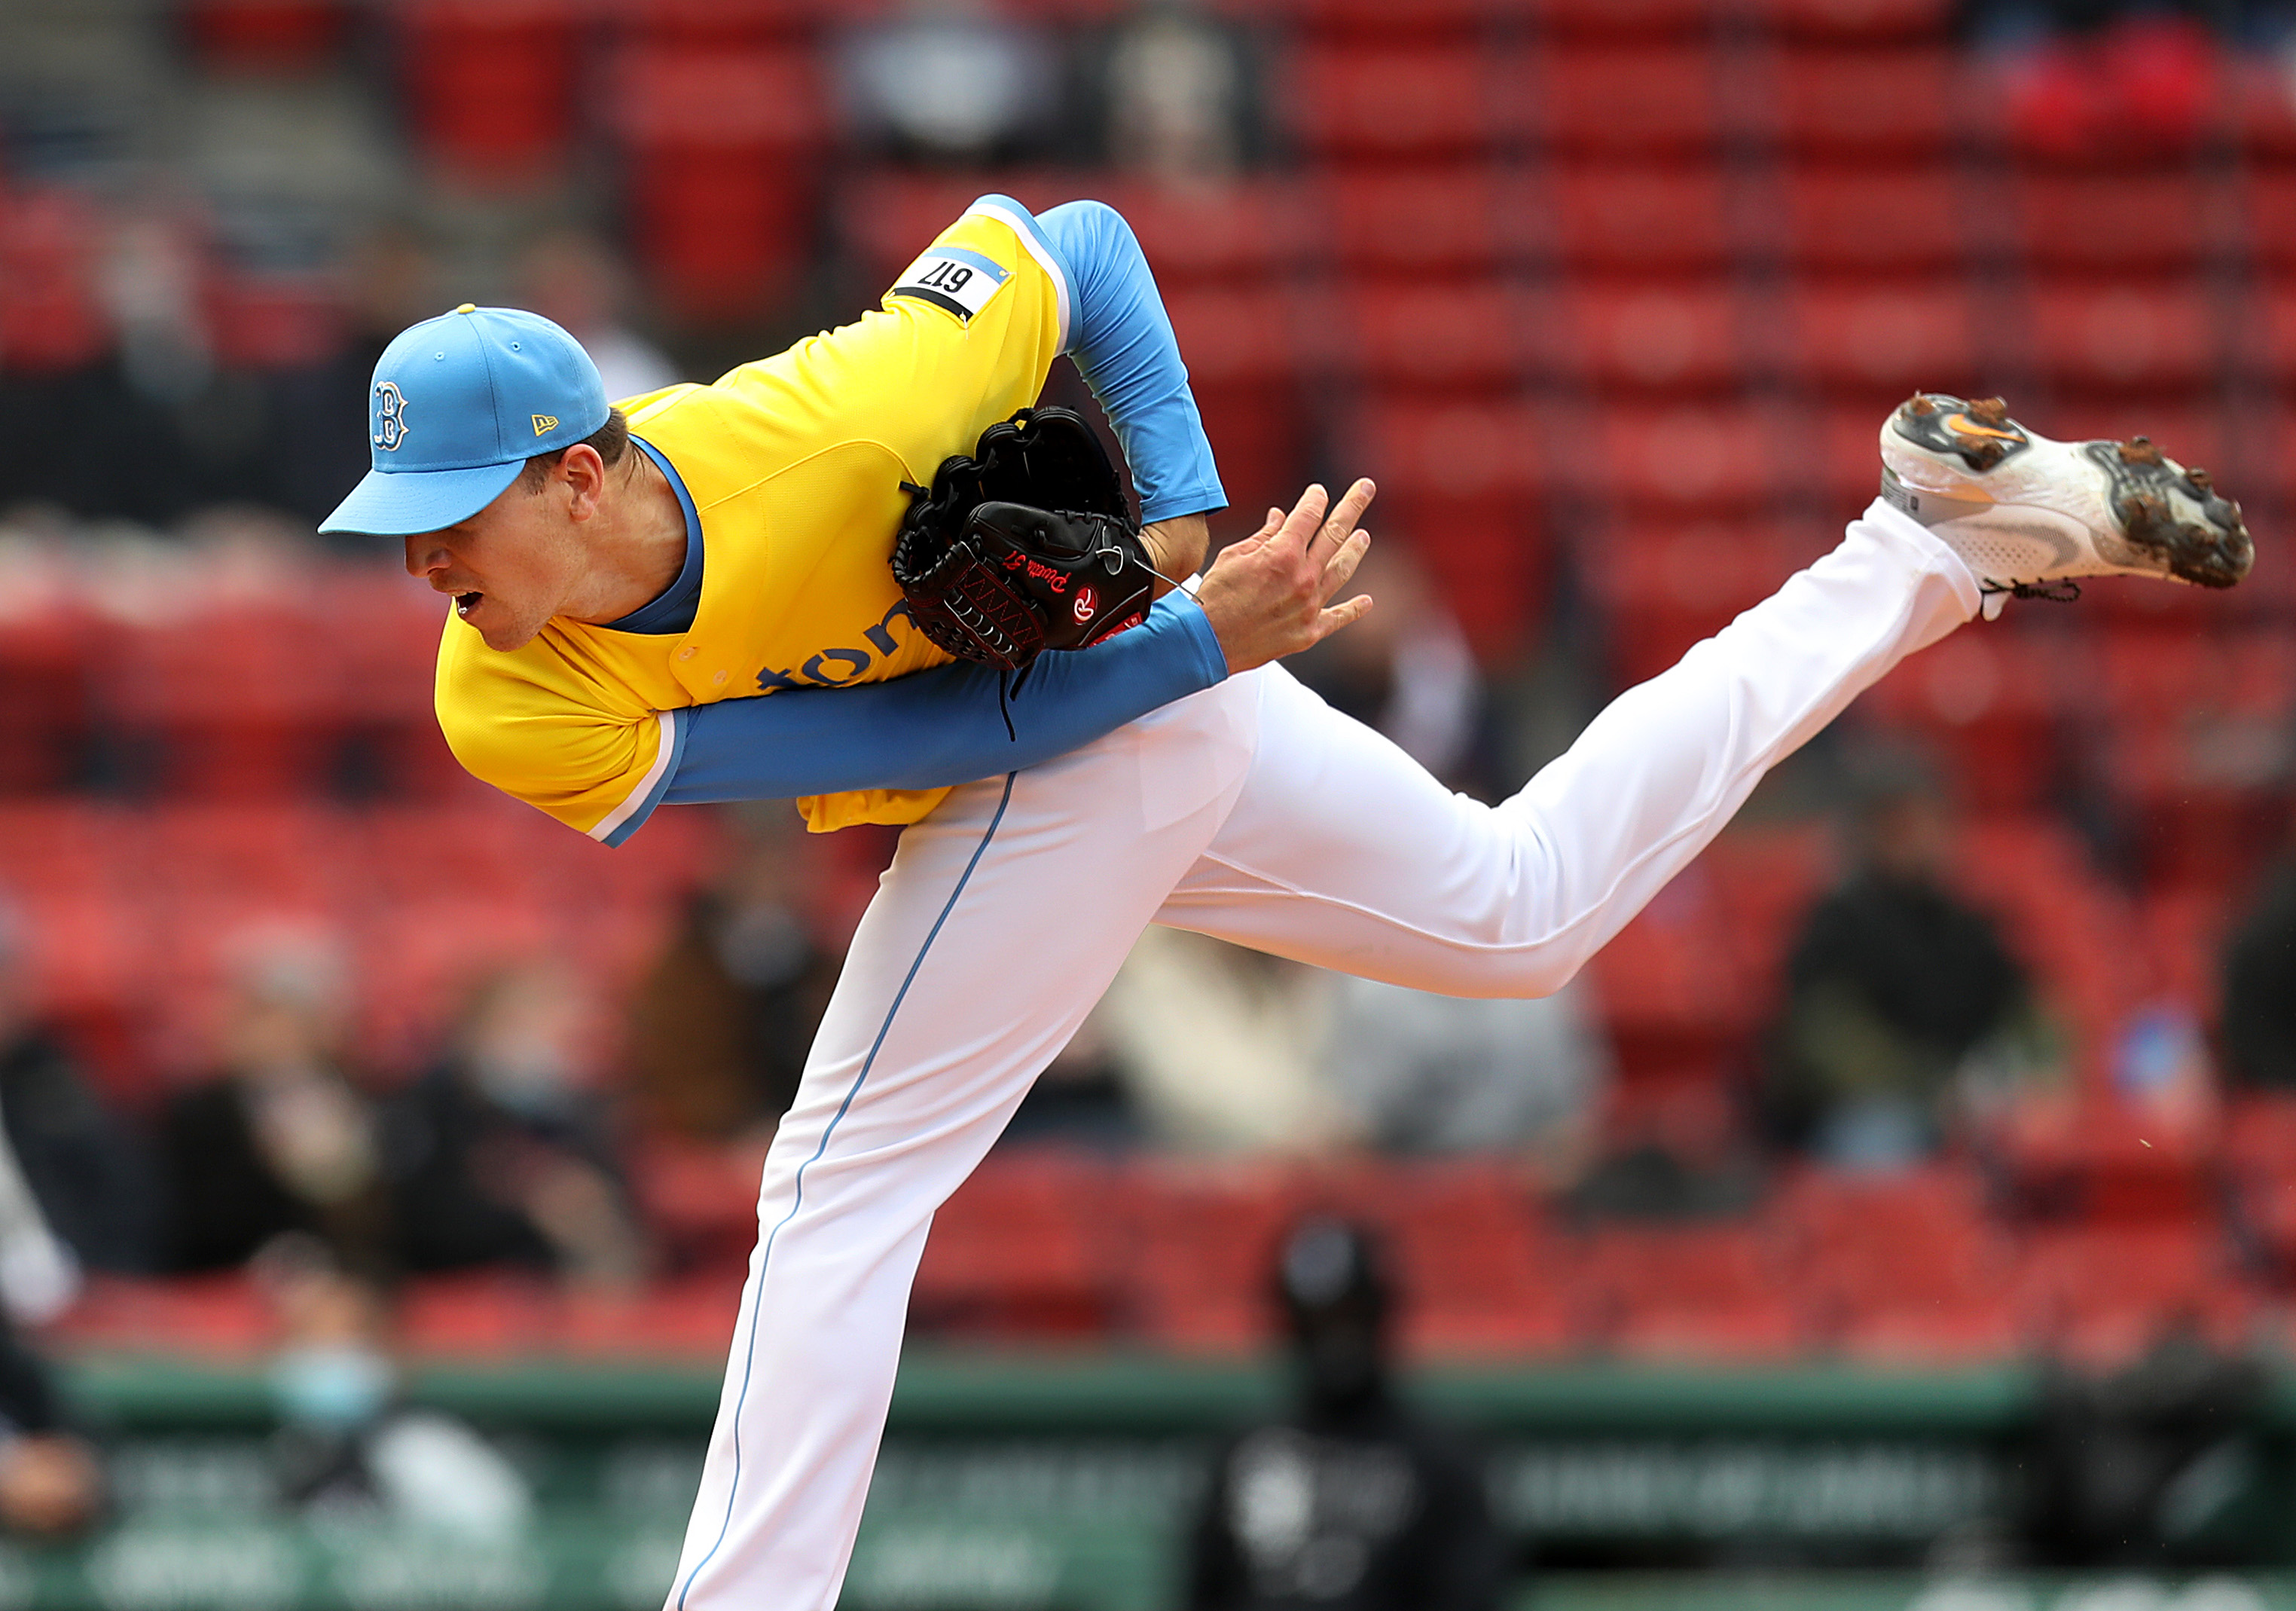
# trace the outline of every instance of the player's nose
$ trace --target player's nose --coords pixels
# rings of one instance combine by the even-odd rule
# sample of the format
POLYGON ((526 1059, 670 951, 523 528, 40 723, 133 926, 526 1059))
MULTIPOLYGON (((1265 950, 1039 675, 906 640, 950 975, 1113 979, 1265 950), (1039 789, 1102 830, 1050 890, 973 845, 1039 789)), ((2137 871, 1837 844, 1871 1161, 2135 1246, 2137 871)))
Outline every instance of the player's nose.
POLYGON ((448 556, 444 546, 438 542, 435 534, 409 535, 405 540, 405 567, 410 575, 420 579, 443 568, 447 563, 448 556))

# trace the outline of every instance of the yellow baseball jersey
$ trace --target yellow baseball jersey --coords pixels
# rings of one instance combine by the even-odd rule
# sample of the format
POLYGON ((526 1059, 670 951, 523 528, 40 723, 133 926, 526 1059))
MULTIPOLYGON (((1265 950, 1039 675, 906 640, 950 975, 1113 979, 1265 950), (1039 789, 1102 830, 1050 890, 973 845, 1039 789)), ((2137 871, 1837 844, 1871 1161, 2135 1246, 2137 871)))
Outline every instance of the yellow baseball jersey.
MULTIPOLYGON (((1069 328, 1069 288, 1027 215, 992 199, 975 203, 896 284, 879 310, 703 385, 679 385, 624 402, 633 433, 668 460, 689 494, 703 547, 701 591, 689 630, 653 635, 554 618, 530 643, 507 654, 488 650, 475 629, 449 613, 437 665, 436 711, 450 747, 470 772, 592 836, 616 844, 644 819, 670 783, 683 736, 680 712, 727 698, 887 679, 948 661, 911 622, 889 565, 897 525, 908 503, 901 483, 928 484, 943 458, 971 450, 983 429, 1036 401, 1069 328)), ((948 790, 851 792, 800 801, 814 832, 865 822, 906 824, 929 814, 948 790)))

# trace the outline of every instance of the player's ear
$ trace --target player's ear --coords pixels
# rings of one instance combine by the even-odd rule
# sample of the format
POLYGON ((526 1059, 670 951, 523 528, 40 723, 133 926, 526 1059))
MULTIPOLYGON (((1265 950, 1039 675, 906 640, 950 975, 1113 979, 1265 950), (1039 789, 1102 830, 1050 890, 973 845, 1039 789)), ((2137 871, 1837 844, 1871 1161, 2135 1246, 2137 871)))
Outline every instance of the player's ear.
POLYGON ((605 486, 606 469, 600 453, 586 443, 578 443, 564 450, 550 479, 565 483, 570 497, 570 512, 577 521, 586 521, 595 514, 605 486))

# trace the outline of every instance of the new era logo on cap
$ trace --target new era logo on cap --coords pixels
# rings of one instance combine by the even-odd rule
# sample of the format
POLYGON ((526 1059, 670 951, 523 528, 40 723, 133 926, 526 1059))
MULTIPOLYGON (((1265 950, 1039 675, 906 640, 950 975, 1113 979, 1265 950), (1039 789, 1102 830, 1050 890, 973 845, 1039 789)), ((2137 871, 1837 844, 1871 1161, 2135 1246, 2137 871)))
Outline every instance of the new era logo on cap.
POLYGON ((555 429, 560 422, 556 415, 536 414, 530 416, 534 433, 538 438, 555 429))

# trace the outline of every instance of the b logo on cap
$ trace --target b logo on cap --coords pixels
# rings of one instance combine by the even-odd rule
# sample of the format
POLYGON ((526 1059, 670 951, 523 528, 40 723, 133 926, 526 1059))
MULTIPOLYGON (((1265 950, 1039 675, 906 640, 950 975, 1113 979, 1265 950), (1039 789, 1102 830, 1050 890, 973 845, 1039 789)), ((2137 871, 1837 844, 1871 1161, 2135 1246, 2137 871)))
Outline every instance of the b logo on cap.
POLYGON ((397 451, 407 430, 404 421, 405 399, 393 382, 382 382, 375 387, 377 399, 373 443, 387 451, 397 451))

